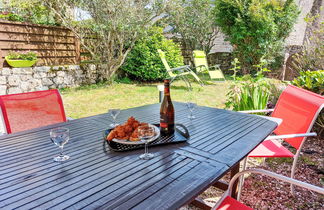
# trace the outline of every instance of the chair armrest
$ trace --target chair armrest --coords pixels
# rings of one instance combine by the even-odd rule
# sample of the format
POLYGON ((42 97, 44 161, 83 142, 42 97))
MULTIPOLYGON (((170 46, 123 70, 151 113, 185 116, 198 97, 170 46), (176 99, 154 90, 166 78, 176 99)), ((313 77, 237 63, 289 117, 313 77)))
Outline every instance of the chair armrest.
POLYGON ((229 184, 230 191, 236 179, 240 176, 246 173, 252 173, 264 175, 274 178, 278 180, 292 184, 310 190, 314 191, 321 194, 324 194, 324 188, 319 187, 314 185, 309 184, 295 179, 281 175, 276 173, 261 169, 249 169, 238 173, 232 178, 229 184))
POLYGON ((239 111, 237 112, 244 113, 257 113, 268 112, 272 112, 275 110, 273 109, 267 109, 263 110, 249 110, 239 111))
POLYGON ((175 72, 173 71, 180 72, 191 71, 190 66, 188 65, 184 65, 186 66, 175 67, 177 68, 172 68, 168 71, 175 72))
POLYGON ((269 136, 264 140, 272 140, 286 138, 304 137, 317 136, 317 133, 313 132, 309 133, 295 134, 280 135, 276 136, 269 136))
POLYGON ((220 65, 218 64, 215 65, 210 67, 208 68, 210 69, 220 69, 220 65))
POLYGON ((220 206, 222 202, 226 197, 231 195, 232 191, 232 188, 234 183, 240 176, 245 174, 246 173, 252 173, 264 175, 274 178, 281 181, 285 182, 310 190, 314 191, 321 194, 324 194, 324 188, 319 187, 314 185, 309 184, 295 179, 271 172, 266 170, 260 169, 247 169, 249 170, 245 170, 238 173, 230 180, 228 190, 224 193, 222 197, 216 204, 212 209, 214 210, 218 208, 218 206, 220 206))
POLYGON ((264 118, 271 121, 275 122, 279 125, 278 126, 282 123, 283 120, 279 118, 267 116, 257 115, 259 117, 264 118))
POLYGON ((198 72, 197 69, 203 69, 207 70, 207 67, 204 65, 201 65, 197 66, 191 68, 196 72, 198 72))

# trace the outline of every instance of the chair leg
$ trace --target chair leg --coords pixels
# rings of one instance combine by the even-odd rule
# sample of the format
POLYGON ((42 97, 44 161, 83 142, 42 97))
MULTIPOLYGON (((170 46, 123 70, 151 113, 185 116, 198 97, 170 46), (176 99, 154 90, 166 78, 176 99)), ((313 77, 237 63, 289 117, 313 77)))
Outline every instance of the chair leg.
MULTIPOLYGON (((240 180, 238 190, 238 194, 237 198, 238 202, 240 200, 242 188, 244 184, 244 176, 243 174, 240 178, 240 180)), ((244 158, 242 167, 242 171, 246 169, 247 165, 247 159, 249 157, 244 158)))
POLYGON ((202 86, 203 88, 204 84, 200 78, 193 72, 190 72, 190 73, 196 80, 200 85, 201 86, 202 86))
MULTIPOLYGON (((299 155, 299 152, 301 151, 296 151, 298 152, 294 155, 293 166, 292 164, 291 174, 291 178, 294 178, 296 167, 299 155)), ((292 195, 295 195, 294 185, 291 184, 290 189, 292 195)))
POLYGON ((170 84, 175 80, 176 76, 175 77, 171 77, 170 84))
POLYGON ((190 82, 186 76, 181 76, 182 80, 183 79, 187 86, 190 92, 192 89, 192 87, 190 82))
MULTIPOLYGON (((232 186, 232 190, 231 195, 232 198, 237 199, 238 191, 238 180, 236 180, 232 186)), ((237 164, 233 166, 230 173, 231 179, 238 173, 239 173, 240 169, 240 163, 237 163, 237 164)))

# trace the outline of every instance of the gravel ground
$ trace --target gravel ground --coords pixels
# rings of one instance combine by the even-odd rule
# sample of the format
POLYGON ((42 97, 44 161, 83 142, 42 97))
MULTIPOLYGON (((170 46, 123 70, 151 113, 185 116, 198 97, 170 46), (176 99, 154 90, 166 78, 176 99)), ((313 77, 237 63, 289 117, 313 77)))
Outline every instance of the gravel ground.
MULTIPOLYGON (((296 195, 294 196, 290 194, 290 187, 289 185, 271 178, 259 175, 250 175, 245 179, 244 186, 242 190, 241 202, 255 209, 302 209, 324 209, 324 196, 298 187, 296 187, 296 195)), ((302 153, 299 158, 295 178, 302 181, 315 185, 323 187, 324 185, 324 138, 308 138, 303 147, 302 153)), ((264 163, 264 159, 255 159, 249 158, 249 166, 261 168, 275 172, 289 177, 292 164, 292 159, 288 158, 268 158, 264 163)), ((209 189, 199 196, 201 198, 206 202, 212 205, 214 205, 221 196, 223 192, 211 186, 209 189)), ((191 205, 181 207, 181 210, 197 210, 198 208, 191 205)), ((222 179, 228 181, 229 179, 229 173, 222 179)), ((291 151, 295 152, 294 148, 290 148, 286 145, 291 151)))

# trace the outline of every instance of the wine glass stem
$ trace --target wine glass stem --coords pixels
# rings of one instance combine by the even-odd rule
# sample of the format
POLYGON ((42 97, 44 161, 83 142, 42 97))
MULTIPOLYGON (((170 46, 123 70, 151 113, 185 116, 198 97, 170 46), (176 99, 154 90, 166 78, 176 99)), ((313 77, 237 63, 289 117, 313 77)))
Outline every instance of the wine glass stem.
POLYGON ((191 110, 190 112, 190 116, 192 119, 193 115, 193 112, 191 110))
POLYGON ((63 151, 63 146, 60 146, 61 152, 60 151, 60 156, 64 156, 63 151))
POLYGON ((146 141, 145 146, 145 155, 149 154, 148 153, 147 143, 148 144, 146 141))

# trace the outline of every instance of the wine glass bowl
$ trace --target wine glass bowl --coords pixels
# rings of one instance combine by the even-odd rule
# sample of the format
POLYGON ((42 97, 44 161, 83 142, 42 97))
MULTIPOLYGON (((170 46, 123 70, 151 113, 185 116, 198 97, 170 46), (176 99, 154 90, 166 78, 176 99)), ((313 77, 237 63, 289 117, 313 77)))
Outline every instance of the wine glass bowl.
POLYGON ((193 113, 197 106, 197 104, 192 102, 187 102, 186 105, 189 111, 190 111, 190 115, 188 115, 188 118, 191 119, 195 119, 196 118, 193 114, 193 113))
POLYGON ((107 113, 111 113, 109 114, 111 115, 113 119, 113 123, 110 124, 110 127, 114 127, 113 128, 119 125, 116 120, 118 115, 120 114, 120 109, 111 109, 107 111, 109 112, 107 113))
POLYGON ((55 129, 51 129, 50 133, 50 137, 51 141, 61 149, 61 152, 59 156, 55 157, 54 156, 54 161, 59 161, 57 162, 68 160, 69 158, 69 156, 63 154, 63 148, 65 144, 69 141, 70 134, 69 133, 69 129, 67 128, 53 128, 55 129))
POLYGON ((141 155, 140 154, 140 159, 142 159, 146 160, 150 159, 154 157, 154 154, 150 153, 148 153, 148 142, 156 135, 154 127, 152 125, 146 124, 148 125, 143 125, 138 127, 138 136, 142 142, 145 142, 145 153, 141 155))

